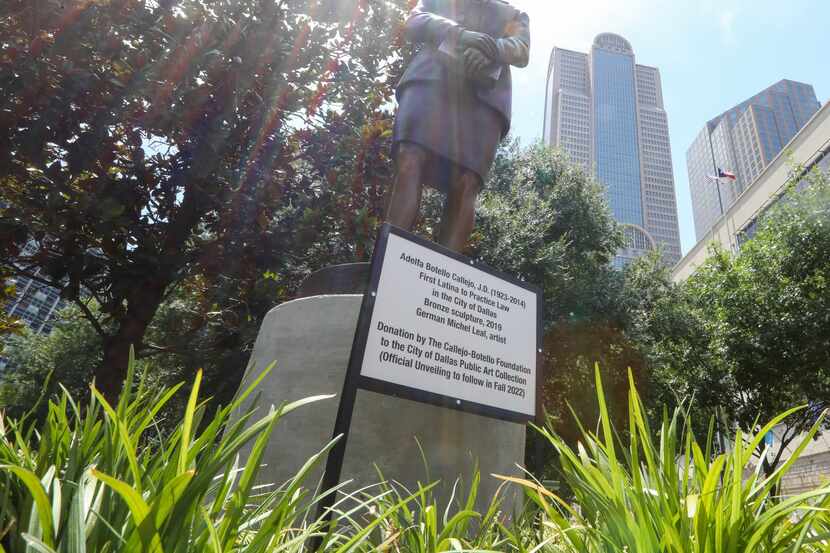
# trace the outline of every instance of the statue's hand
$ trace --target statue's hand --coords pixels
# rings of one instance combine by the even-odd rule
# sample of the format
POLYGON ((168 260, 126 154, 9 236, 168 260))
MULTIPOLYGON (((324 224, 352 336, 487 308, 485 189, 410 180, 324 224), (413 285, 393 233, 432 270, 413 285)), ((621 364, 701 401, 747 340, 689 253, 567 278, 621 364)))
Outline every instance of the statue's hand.
POLYGON ((465 72, 468 78, 474 79, 480 75, 486 67, 488 67, 491 63, 490 59, 487 56, 477 49, 473 48, 469 48, 464 51, 464 60, 465 72))
POLYGON ((498 58, 498 47, 495 39, 488 34, 465 30, 460 33, 458 40, 459 44, 465 52, 466 59, 466 51, 470 49, 476 49, 490 60, 495 62, 498 58))

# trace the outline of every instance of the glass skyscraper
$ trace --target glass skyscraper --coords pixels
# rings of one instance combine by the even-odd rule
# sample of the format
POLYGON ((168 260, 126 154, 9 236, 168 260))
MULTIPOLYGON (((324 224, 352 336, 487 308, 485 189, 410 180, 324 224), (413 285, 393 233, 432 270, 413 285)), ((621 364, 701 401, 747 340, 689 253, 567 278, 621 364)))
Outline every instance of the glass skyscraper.
POLYGON ((605 187, 613 216, 623 227, 627 242, 626 247, 619 252, 614 264, 619 267, 655 248, 661 248, 665 263, 672 265, 681 258, 673 172, 667 118, 664 110, 659 70, 637 64, 630 42, 617 35, 605 33, 596 37, 589 55, 554 47, 549 68, 544 137, 546 143, 560 148, 588 171, 592 171, 605 187))
POLYGON ((782 80, 708 122, 687 151, 687 164, 697 240, 703 240, 720 217, 751 184, 820 108, 814 89, 811 85, 788 80, 782 80), (722 180, 719 186, 708 177, 719 169, 736 175, 736 180, 722 180))

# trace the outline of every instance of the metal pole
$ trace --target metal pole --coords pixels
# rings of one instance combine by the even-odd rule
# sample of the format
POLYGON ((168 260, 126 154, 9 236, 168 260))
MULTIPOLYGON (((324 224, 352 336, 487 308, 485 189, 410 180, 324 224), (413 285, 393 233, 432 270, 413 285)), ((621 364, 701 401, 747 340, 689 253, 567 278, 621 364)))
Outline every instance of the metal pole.
MULTIPOLYGON (((321 491, 328 494, 319 503, 317 520, 323 520, 330 522, 332 518, 332 508, 336 501, 336 492, 331 491, 340 483, 342 470, 353 412, 358 388, 357 379, 347 374, 338 410, 332 439, 340 439, 329 452, 322 480, 321 491)), ((322 543, 322 537, 317 537, 311 541, 311 551, 316 551, 322 543)))
POLYGON ((724 207, 721 194, 720 183, 720 172, 719 168, 715 159, 714 150, 712 142, 712 136, 709 132, 710 152, 712 157, 713 167, 715 172, 716 182, 716 186, 720 209, 721 216, 725 215, 724 207))

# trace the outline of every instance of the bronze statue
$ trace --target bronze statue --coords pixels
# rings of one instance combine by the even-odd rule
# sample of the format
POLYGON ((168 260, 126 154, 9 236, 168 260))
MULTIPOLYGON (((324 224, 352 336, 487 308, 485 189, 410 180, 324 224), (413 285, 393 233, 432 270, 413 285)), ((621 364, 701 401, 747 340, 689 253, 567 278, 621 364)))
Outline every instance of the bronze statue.
POLYGON ((476 198, 492 165, 498 144, 510 128, 512 89, 509 65, 524 67, 528 64, 530 39, 528 16, 502 0, 420 0, 406 21, 407 39, 423 46, 407 69, 397 88, 399 107, 394 130, 394 154, 397 172, 386 220, 402 229, 411 230, 419 212, 423 184, 432 186, 447 193, 439 242, 458 253, 463 250, 473 230, 476 198))

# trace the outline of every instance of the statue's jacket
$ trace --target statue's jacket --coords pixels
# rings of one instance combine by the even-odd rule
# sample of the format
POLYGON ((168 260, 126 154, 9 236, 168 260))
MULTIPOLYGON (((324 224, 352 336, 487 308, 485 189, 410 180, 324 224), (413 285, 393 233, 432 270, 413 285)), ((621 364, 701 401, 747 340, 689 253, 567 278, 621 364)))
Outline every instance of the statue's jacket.
POLYGON ((525 67, 529 61, 530 36, 528 15, 518 10, 502 0, 420 0, 406 21, 406 36, 412 43, 422 43, 423 47, 410 64, 398 85, 399 91, 409 84, 419 81, 441 81, 448 78, 447 72, 438 55, 438 48, 446 39, 456 37, 461 29, 486 33, 496 39, 500 63, 504 65, 495 87, 475 89, 477 97, 502 115, 509 130, 512 106, 512 84, 509 66, 525 67))

